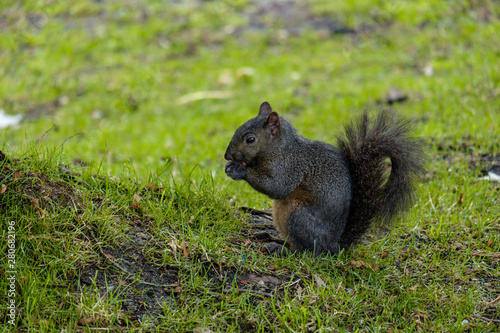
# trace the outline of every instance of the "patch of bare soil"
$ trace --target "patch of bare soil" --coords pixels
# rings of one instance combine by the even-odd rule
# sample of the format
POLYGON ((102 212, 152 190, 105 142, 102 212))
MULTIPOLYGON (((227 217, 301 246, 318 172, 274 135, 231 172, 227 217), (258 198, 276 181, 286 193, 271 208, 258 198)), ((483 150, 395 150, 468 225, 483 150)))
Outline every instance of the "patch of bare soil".
POLYGON ((493 172, 498 175, 500 175, 500 154, 480 154, 470 158, 470 162, 471 168, 480 170, 482 174, 486 174, 489 172, 493 172))
POLYGON ((497 148, 494 147, 490 148, 491 153, 478 153, 477 150, 481 148, 485 148, 475 143, 469 136, 465 136, 460 141, 452 143, 445 140, 441 142, 437 142, 437 148, 440 154, 436 156, 436 158, 445 162, 450 165, 463 164, 467 165, 471 171, 472 174, 484 176, 491 172, 500 175, 500 155, 497 148))
POLYGON ((487 154, 483 153, 479 154, 472 152, 457 152, 449 153, 447 152, 440 156, 441 159, 451 165, 459 163, 463 163, 468 165, 472 173, 478 173, 482 175, 487 175, 490 171, 500 176, 500 154, 490 153, 492 154, 487 154))
POLYGON ((241 14, 248 18, 249 23, 247 27, 240 30, 247 30, 264 31, 268 29, 280 29, 282 34, 291 35, 298 35, 306 30, 321 32, 327 35, 336 34, 350 34, 358 32, 356 29, 342 24, 332 17, 325 15, 318 15, 311 12, 307 3, 299 0, 287 0, 273 1, 257 0, 245 7, 241 14))
POLYGON ((128 319, 134 321, 143 320, 145 316, 153 316, 162 310, 162 306, 175 306, 175 294, 179 289, 179 269, 172 267, 160 267, 151 263, 144 257, 143 249, 151 237, 143 227, 135 227, 130 233, 130 239, 127 243, 121 244, 117 247, 100 248, 97 244, 101 259, 86 267, 79 278, 81 285, 85 288, 91 288, 95 286, 99 289, 99 293, 104 296, 116 295, 123 300, 121 309, 127 314, 128 319))

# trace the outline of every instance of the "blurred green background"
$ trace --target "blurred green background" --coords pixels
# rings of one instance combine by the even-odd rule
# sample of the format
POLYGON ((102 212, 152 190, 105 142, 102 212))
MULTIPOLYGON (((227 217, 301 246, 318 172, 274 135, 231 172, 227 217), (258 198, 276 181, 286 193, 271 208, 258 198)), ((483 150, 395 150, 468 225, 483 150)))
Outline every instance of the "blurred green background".
POLYGON ((196 178, 210 176, 243 204, 267 206, 267 199, 255 193, 245 184, 230 181, 224 174, 224 151, 235 129, 246 120, 256 115, 260 102, 267 101, 294 124, 302 135, 333 143, 345 122, 365 109, 386 105, 390 91, 402 94, 406 100, 392 107, 413 121, 417 134, 426 140, 431 156, 443 151, 499 152, 500 12, 498 3, 491 1, 318 1, 182 1, 11 1, 0 3, 0 107, 8 115, 22 114, 23 120, 19 125, 1 129, 2 150, 16 154, 27 152, 27 145, 40 144, 59 150, 63 145, 64 161, 77 169, 93 163, 100 164, 102 170, 119 177, 130 177, 145 181, 150 173, 165 172, 196 178))

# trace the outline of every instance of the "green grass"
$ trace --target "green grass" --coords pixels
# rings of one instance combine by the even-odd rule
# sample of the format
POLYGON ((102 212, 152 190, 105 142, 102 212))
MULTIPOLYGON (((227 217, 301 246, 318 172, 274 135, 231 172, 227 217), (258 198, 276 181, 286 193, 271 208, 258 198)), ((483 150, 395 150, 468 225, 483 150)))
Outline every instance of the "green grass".
MULTIPOLYGON (((0 130, 0 148, 11 161, 0 164, 0 184, 7 188, 0 196, 0 222, 15 221, 17 248, 16 300, 19 311, 15 331, 89 331, 96 328, 157 329, 200 332, 219 331, 381 331, 496 331, 499 326, 499 263, 500 241, 498 183, 478 180, 481 170, 497 165, 500 148, 499 98, 500 92, 500 12, 494 1, 346 1, 338 4, 323 0, 285 6, 277 11, 250 1, 214 2, 108 1, 97 2, 5 1, 0 4, 0 108, 11 114, 24 114, 20 126, 0 130), (261 243, 249 237, 247 222, 233 206, 268 208, 272 202, 242 182, 233 182, 224 175, 224 151, 236 127, 257 113, 259 104, 265 100, 294 124, 302 135, 333 143, 342 130, 342 124, 368 108, 377 108, 391 87, 401 89, 409 99, 393 107, 413 122, 416 134, 425 140, 430 159, 427 175, 420 181, 416 204, 391 232, 333 258, 316 259, 302 253, 274 259, 259 253, 261 243), (93 266, 109 269, 116 263, 104 255, 136 242, 138 229, 150 235, 147 242, 137 248, 147 264, 176 273, 153 316, 132 319, 123 309, 126 299, 143 292, 139 277, 121 276, 126 287, 106 293, 99 277, 89 287, 79 278, 93 266), (284 284, 262 294, 236 281, 234 276, 250 273, 279 277, 284 284), (331 33, 317 22, 333 22, 356 33, 331 33), (190 99, 198 91, 215 98, 190 99), (82 318, 96 320, 86 325, 77 325, 82 318)), ((0 325, 5 332, 12 329, 5 320, 7 296, 1 292, 0 325)), ((8 271, 5 254, 0 260, 0 270, 8 271)), ((110 276, 109 285, 117 286, 116 276, 110 276)), ((0 250, 6 254, 7 243, 1 242, 0 250)), ((1 280, 3 291, 8 282, 1 280)))

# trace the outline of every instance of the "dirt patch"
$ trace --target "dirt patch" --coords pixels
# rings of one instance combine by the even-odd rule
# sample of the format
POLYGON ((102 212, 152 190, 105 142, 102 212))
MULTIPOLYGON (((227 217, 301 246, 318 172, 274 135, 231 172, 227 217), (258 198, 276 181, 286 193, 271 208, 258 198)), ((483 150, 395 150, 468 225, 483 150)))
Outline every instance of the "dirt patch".
POLYGON ((489 154, 483 153, 479 154, 471 152, 456 152, 452 153, 446 153, 442 154, 439 158, 448 164, 452 165, 461 164, 467 164, 472 173, 482 175, 487 175, 490 171, 500 176, 500 155, 493 153, 489 154))
POLYGON ((134 227, 129 234, 130 240, 126 243, 122 244, 118 247, 111 247, 101 248, 96 245, 101 255, 99 262, 93 263, 84 270, 80 277, 81 284, 87 288, 97 287, 100 294, 104 296, 118 295, 123 300, 122 307, 123 311, 131 321, 144 320, 146 316, 153 316, 159 312, 163 306, 175 306, 175 294, 179 285, 179 270, 174 267, 162 267, 154 265, 146 260, 143 253, 144 245, 152 238, 143 228, 134 227))
POLYGON ((488 174, 488 172, 493 172, 498 175, 500 175, 500 155, 496 154, 482 154, 474 156, 470 160, 470 164, 471 168, 475 169, 480 171, 483 175, 488 174))
POLYGON ((433 158, 444 162, 449 165, 467 165, 472 174, 478 176, 484 176, 491 172, 500 175, 500 155, 495 143, 492 147, 483 147, 479 144, 470 136, 466 135, 456 142, 452 142, 448 139, 437 140, 433 137, 432 139, 437 148, 438 152, 433 158), (480 150, 485 150, 489 151, 488 153, 478 152, 480 150))
POLYGON ((291 35, 298 35, 307 30, 314 31, 329 35, 334 34, 350 34, 358 32, 353 28, 342 24, 338 21, 329 16, 313 14, 306 3, 302 1, 295 0, 273 1, 257 0, 247 6, 240 14, 247 17, 249 22, 248 26, 241 29, 242 30, 264 31, 279 28, 282 34, 291 35))

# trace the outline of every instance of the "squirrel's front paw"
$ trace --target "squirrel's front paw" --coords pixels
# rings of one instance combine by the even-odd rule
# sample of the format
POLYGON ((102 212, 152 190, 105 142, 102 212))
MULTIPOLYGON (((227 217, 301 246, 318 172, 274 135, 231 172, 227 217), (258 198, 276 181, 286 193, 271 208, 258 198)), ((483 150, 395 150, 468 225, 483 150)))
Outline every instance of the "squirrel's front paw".
POLYGON ((239 163, 234 161, 229 161, 226 165, 225 170, 226 174, 231 178, 235 180, 239 180, 244 179, 247 173, 248 169, 248 168, 244 162, 239 163))

